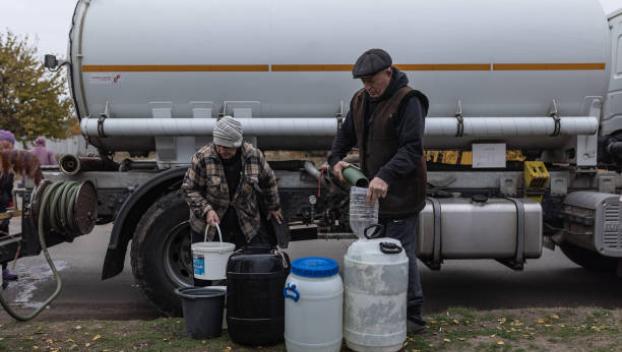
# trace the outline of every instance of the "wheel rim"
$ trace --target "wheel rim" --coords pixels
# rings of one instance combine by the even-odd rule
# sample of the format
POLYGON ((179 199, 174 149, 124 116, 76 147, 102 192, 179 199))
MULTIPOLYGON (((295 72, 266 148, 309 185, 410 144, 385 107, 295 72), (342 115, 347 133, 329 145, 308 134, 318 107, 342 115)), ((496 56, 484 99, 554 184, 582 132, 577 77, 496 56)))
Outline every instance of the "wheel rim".
POLYGON ((163 254, 163 262, 166 273, 170 280, 177 286, 191 286, 193 273, 192 262, 192 257, 190 249, 191 240, 190 239, 190 228, 188 220, 177 225, 167 234, 163 254))

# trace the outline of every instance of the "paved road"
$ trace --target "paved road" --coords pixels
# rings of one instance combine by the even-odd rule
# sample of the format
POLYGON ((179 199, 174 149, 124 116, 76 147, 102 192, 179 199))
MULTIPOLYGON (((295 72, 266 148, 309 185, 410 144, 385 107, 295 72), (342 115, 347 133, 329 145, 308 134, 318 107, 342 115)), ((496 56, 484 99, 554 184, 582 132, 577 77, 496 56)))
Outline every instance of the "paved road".
MULTIPOLYGON (((426 268, 422 269, 423 283, 427 301, 424 309, 428 312, 437 312, 453 306, 463 306, 481 309, 560 306, 569 307, 581 306, 622 307, 622 280, 610 275, 589 273, 572 263, 559 251, 550 251, 545 249, 542 258, 528 262, 524 272, 515 272, 491 260, 450 261, 445 264, 440 272, 432 272, 426 268)), ((61 271, 64 287, 62 294, 38 319, 43 320, 86 319, 152 319, 159 315, 134 284, 128 259, 124 272, 115 278, 104 281, 99 280, 111 226, 97 226, 92 234, 77 239, 72 243, 51 248, 51 254, 61 271)), ((47 263, 41 257, 20 259, 15 267, 21 277, 20 282, 4 292, 5 296, 19 301, 22 307, 36 306, 54 287, 47 263)), ((293 243, 289 252, 294 257, 308 255, 342 256, 350 242, 321 240, 293 243)), ((0 321, 8 319, 6 313, 0 312, 0 321)))

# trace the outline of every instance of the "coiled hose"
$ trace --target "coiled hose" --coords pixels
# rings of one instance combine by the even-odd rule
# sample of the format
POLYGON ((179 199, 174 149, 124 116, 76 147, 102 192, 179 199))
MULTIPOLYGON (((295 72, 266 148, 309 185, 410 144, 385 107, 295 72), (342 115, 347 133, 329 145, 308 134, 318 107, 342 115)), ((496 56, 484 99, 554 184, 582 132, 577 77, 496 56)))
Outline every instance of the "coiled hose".
POLYGON ((53 294, 38 308, 28 315, 21 315, 14 311, 0 293, 0 303, 10 316, 19 321, 28 321, 34 318, 42 312, 60 293, 62 289, 62 280, 49 254, 45 239, 46 225, 60 233, 76 233, 78 228, 74 216, 74 207, 81 183, 70 181, 72 182, 56 182, 51 184, 44 188, 40 197, 41 201, 38 206, 37 226, 39 242, 43 253, 56 281, 56 288, 53 294))

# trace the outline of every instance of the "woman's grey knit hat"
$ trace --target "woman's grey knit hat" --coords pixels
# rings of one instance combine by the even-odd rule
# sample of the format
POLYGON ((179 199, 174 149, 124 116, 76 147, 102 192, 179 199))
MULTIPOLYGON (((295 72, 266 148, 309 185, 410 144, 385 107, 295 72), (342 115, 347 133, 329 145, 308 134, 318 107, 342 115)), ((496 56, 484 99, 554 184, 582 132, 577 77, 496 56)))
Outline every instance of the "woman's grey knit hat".
POLYGON ((213 132, 213 142, 218 145, 230 148, 237 148, 241 146, 243 141, 243 134, 242 127, 241 123, 237 120, 230 116, 224 116, 216 122, 213 132))

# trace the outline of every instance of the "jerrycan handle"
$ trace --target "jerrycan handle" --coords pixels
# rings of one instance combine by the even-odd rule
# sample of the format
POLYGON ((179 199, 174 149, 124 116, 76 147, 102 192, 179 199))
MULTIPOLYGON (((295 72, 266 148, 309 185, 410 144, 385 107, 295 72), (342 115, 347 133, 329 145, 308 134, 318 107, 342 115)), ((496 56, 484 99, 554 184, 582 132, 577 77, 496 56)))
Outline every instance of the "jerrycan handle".
POLYGON ((378 238, 384 231, 384 226, 381 224, 373 224, 364 229, 364 234, 365 238, 369 239, 378 238), (372 231, 371 233, 369 232, 372 231))
POLYGON ((290 270, 289 269, 291 265, 290 259, 288 254, 277 247, 272 250, 272 254, 278 256, 280 256, 283 264, 284 269, 290 270))
POLYGON ((380 250, 381 252, 385 254, 398 254, 402 252, 403 248, 396 244, 391 242, 382 242, 379 244, 380 250))
POLYGON ((300 298, 300 294, 298 290, 297 289, 295 284, 287 283, 286 287, 283 290, 283 294, 285 298, 287 298, 291 299, 295 302, 298 302, 300 298))

